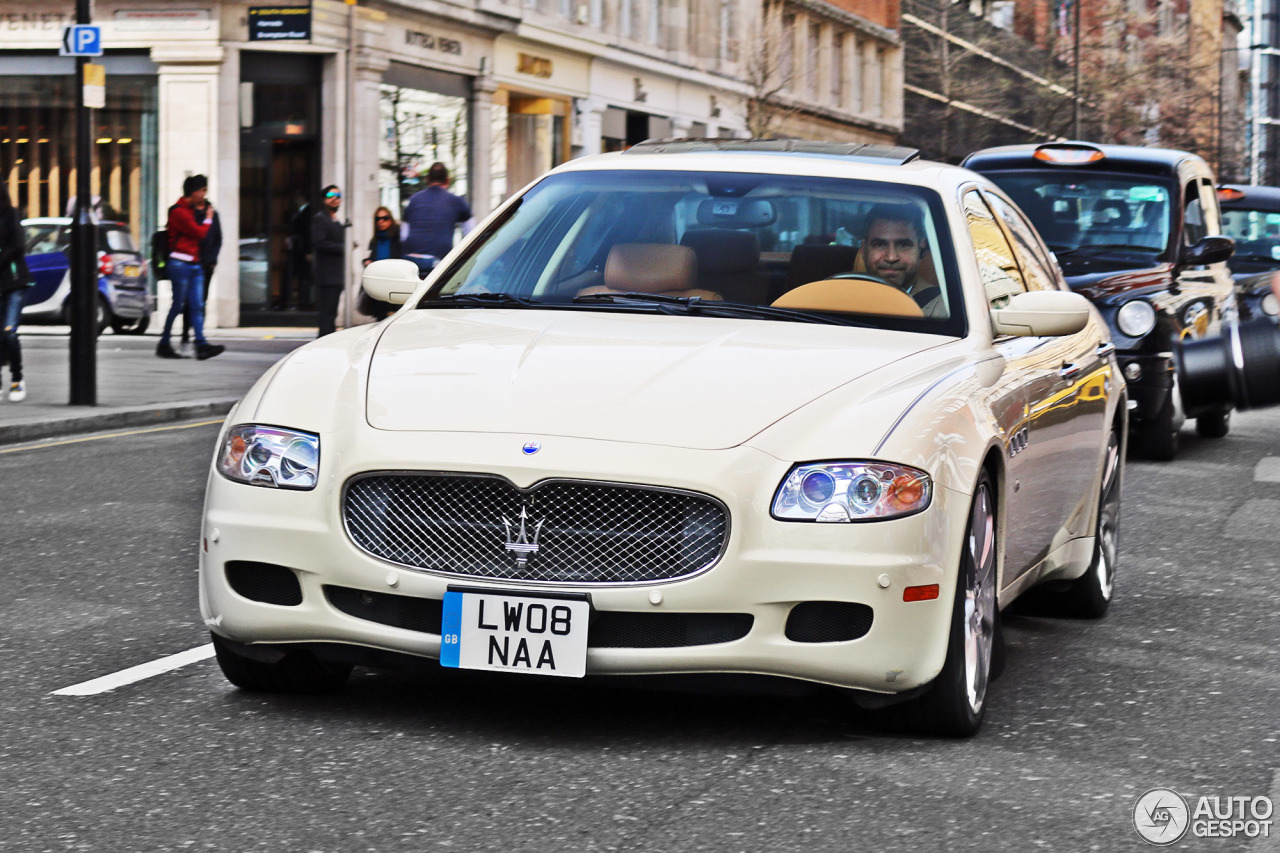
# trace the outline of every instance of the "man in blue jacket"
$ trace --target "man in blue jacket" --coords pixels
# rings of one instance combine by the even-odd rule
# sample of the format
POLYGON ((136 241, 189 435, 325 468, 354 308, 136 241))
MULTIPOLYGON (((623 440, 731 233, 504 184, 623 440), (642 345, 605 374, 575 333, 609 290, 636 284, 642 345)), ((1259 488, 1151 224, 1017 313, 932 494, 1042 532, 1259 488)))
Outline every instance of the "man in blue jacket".
POLYGON ((411 197, 404 211, 403 220, 408 227, 408 233, 403 242, 402 249, 406 256, 419 255, 430 255, 438 259, 444 257, 452 249, 455 226, 471 219, 473 214, 466 200, 449 192, 450 178, 447 168, 441 162, 435 162, 428 170, 426 187, 411 197))

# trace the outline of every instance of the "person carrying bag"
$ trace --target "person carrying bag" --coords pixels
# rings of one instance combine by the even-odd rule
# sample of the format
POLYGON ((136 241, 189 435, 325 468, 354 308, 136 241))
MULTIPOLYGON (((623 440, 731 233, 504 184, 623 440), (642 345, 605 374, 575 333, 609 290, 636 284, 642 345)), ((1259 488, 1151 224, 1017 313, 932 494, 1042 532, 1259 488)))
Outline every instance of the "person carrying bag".
POLYGON ((25 234, 17 211, 13 206, 6 188, 0 184, 0 367, 7 363, 11 373, 8 400, 12 402, 20 402, 25 399, 27 393, 23 375, 22 355, 18 330, 26 289, 32 282, 25 258, 25 234))

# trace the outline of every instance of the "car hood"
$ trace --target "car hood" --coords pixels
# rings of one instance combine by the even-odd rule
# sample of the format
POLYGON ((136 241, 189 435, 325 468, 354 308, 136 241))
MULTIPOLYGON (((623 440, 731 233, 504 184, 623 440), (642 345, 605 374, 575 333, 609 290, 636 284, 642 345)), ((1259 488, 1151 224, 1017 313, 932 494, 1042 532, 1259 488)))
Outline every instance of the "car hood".
POLYGON ((366 416, 371 427, 386 430, 495 432, 561 436, 706 449, 734 447, 818 397, 892 363, 950 340, 933 335, 787 322, 601 312, 488 309, 437 309, 412 311, 388 323, 369 361, 366 416))

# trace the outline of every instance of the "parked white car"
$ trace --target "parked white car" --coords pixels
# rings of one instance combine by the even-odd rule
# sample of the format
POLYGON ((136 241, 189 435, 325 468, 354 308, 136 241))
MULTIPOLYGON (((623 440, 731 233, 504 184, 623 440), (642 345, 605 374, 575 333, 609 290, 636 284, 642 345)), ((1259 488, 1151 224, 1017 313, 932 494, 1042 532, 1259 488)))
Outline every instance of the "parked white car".
POLYGON ((403 655, 456 667, 538 675, 753 673, 837 687, 867 705, 905 701, 930 732, 970 735, 982 722, 1002 608, 1035 585, 1055 584, 1065 610, 1093 618, 1105 612, 1113 592, 1126 404, 1105 324, 1084 298, 1071 292, 1027 220, 994 185, 966 169, 915 160, 907 150, 823 143, 670 141, 572 162, 556 169, 484 221, 424 282, 411 261, 379 260, 363 273, 367 292, 405 307, 385 321, 328 336, 295 351, 270 370, 226 419, 207 485, 199 600, 225 675, 241 688, 313 692, 341 687, 353 664, 385 666, 403 655))

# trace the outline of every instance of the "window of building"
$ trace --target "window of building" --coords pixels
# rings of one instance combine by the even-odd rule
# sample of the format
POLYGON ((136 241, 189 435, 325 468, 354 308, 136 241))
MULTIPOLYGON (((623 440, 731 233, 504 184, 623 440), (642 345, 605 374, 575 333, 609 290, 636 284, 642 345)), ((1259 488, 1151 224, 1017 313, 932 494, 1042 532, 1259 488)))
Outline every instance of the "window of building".
POLYGON ((784 15, 782 21, 781 42, 778 53, 778 66, 779 78, 784 88, 791 90, 796 89, 794 56, 796 20, 795 15, 784 15))
POLYGON ((832 103, 838 107, 843 106, 845 66, 845 35, 838 32, 833 32, 831 48, 830 67, 830 93, 832 103))

